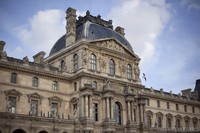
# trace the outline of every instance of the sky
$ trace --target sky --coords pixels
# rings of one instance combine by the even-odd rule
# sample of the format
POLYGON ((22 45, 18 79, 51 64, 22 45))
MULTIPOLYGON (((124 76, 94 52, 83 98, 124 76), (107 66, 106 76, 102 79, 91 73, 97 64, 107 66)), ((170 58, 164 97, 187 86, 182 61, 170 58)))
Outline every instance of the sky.
POLYGON ((142 84, 146 87, 152 87, 158 90, 162 88, 167 92, 179 93, 181 90, 190 88, 194 89, 196 80, 200 78, 200 0, 97 0, 27 0, 1 0, 0 3, 0 39, 6 42, 5 48, 4 48, 8 56, 21 59, 26 56, 32 61, 32 56, 36 54, 40 51, 45 51, 47 57, 53 45, 61 36, 65 34, 65 16, 66 16, 65 12, 68 7, 76 8, 77 12, 77 16, 84 16, 86 11, 89 10, 91 14, 95 16, 99 15, 106 20, 112 19, 114 28, 118 26, 125 28, 125 37, 131 44, 134 52, 141 58, 140 65, 141 78, 142 84), (147 79, 146 81, 141 77, 144 72, 147 79))

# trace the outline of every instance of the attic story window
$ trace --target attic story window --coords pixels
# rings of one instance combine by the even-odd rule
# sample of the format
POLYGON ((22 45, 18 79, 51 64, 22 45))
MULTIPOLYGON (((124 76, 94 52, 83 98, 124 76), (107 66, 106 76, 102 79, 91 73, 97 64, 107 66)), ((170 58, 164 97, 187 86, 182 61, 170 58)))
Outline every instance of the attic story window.
POLYGON ((74 71, 78 70, 78 55, 76 53, 73 57, 74 65, 74 71))
POLYGON ((16 85, 17 79, 17 74, 16 73, 12 73, 11 76, 11 83, 15 83, 16 85))
POLYGON ((109 67, 110 75, 113 76, 115 75, 115 63, 113 59, 110 59, 109 63, 109 67))

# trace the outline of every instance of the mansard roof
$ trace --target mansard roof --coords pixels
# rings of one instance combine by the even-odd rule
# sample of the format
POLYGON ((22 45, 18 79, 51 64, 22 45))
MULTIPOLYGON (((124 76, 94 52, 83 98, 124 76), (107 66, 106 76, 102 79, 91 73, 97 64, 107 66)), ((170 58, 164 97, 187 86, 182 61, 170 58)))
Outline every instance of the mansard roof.
MULTIPOLYGON (((130 44, 123 35, 114 30, 113 29, 112 20, 106 21, 102 19, 101 18, 99 14, 97 17, 90 15, 87 11, 86 16, 82 17, 78 17, 80 18, 76 21, 76 41, 83 39, 83 38, 88 40, 91 41, 101 39, 111 38, 115 38, 117 40, 123 45, 131 52, 134 53, 130 44)), ((62 49, 64 49, 66 45, 66 34, 64 35, 58 39, 59 40, 55 43, 50 52, 50 56, 59 51, 62 49)))

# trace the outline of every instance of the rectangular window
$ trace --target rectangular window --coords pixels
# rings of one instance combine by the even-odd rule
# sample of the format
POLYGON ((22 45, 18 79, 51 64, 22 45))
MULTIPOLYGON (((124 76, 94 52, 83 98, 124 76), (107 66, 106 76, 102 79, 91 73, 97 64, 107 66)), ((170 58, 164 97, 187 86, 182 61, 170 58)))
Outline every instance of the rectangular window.
POLYGON ((147 106, 150 106, 150 101, 151 100, 147 99, 147 106))
POLYGON ((31 100, 31 106, 30 113, 31 115, 35 115, 36 116, 38 112, 38 101, 36 100, 31 100))
POLYGON ((160 102, 161 101, 157 100, 157 107, 160 107, 160 102))
POLYGON ((195 113, 195 107, 192 107, 192 113, 195 113))
POLYGON ((17 80, 17 74, 16 73, 12 73, 11 76, 11 83, 12 83, 16 84, 17 80))
POLYGON ((172 127, 171 122, 171 118, 167 118, 167 127, 170 128, 172 127))
POLYGON ((184 111, 187 112, 187 107, 188 106, 184 105, 184 111))
POLYGON ((54 91, 58 91, 58 85, 57 81, 53 81, 52 90, 54 91))
POLYGON ((13 113, 17 112, 16 111, 16 97, 9 96, 8 101, 8 112, 13 113))
POLYGON ((93 116, 95 121, 98 121, 98 104, 94 103, 93 106, 93 116))
POLYGON ((74 82, 74 91, 77 91, 77 82, 74 82))
POLYGON ((51 106, 51 117, 56 117, 58 112, 58 103, 52 103, 51 106))
POLYGON ((38 87, 38 78, 37 77, 33 77, 32 84, 33 87, 38 87))
POLYGON ((162 126, 162 119, 159 115, 159 117, 157 117, 158 127, 161 128, 162 126))
POLYGON ((170 109, 169 102, 167 102, 167 109, 170 109))
POLYGON ((177 103, 176 105, 176 109, 178 112, 179 108, 179 105, 177 103))

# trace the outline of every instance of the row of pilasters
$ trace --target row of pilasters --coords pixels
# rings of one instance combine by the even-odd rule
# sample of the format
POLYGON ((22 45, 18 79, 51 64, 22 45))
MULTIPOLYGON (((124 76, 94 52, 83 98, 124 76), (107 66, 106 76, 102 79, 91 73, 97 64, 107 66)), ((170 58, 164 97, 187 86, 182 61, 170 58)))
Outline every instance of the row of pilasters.
POLYGON ((139 112, 140 116, 140 121, 141 123, 145 123, 145 114, 144 116, 145 112, 145 103, 141 102, 140 104, 139 102, 139 110, 140 114, 139 112))
POLYGON ((126 102, 127 106, 127 120, 130 121, 135 121, 135 117, 134 119, 135 116, 133 106, 134 106, 134 102, 132 101, 128 101, 126 102))
POLYGON ((93 117, 92 114, 93 116, 92 109, 92 95, 84 94, 86 95, 82 95, 81 98, 81 105, 82 109, 81 112, 82 112, 81 116, 84 117, 93 117))
POLYGON ((113 119, 114 118, 113 115, 114 115, 113 112, 114 114, 113 107, 113 98, 111 97, 106 97, 103 99, 103 103, 105 108, 105 118, 108 119, 113 119))

